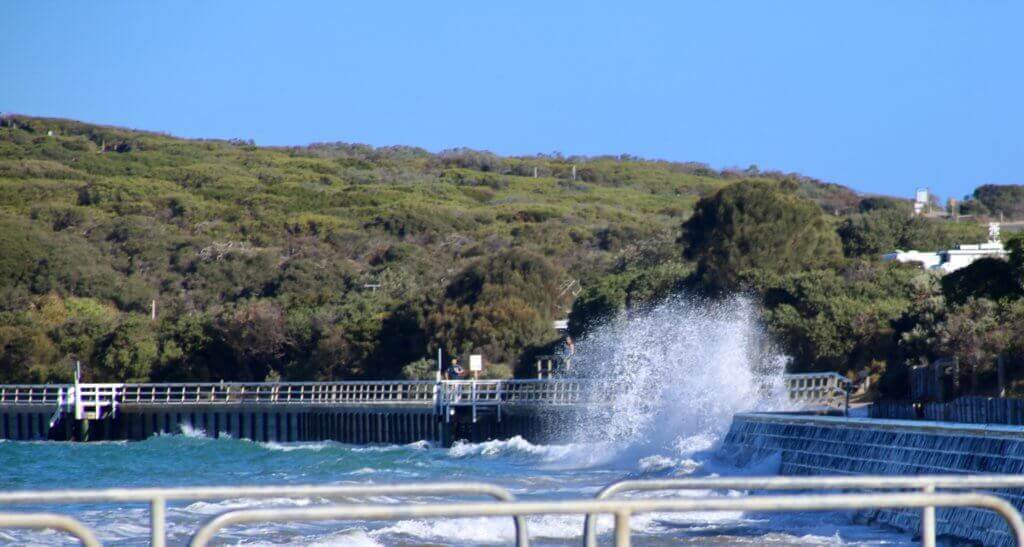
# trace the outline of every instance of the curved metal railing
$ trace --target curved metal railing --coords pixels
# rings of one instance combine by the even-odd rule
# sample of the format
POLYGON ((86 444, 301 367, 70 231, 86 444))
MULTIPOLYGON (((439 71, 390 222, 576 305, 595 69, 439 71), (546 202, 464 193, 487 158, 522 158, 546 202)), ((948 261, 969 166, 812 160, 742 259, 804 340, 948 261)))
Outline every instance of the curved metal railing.
POLYGON ((64 515, 49 513, 0 513, 0 528, 17 528, 61 530, 77 538, 81 544, 87 547, 101 547, 101 543, 90 529, 78 520, 64 515))
MULTIPOLYGON (((626 480, 610 484, 597 493, 594 499, 603 500, 624 492, 641 492, 683 490, 766 490, 770 491, 801 490, 919 490, 925 493, 932 493, 939 489, 955 490, 970 489, 1024 489, 1024 475, 973 475, 869 476, 791 476, 686 478, 672 479, 626 480)), ((925 547, 934 546, 936 527, 934 507, 924 507, 922 511, 921 530, 922 542, 925 547)), ((586 515, 584 522, 583 546, 593 547, 597 545, 595 520, 592 515, 586 515)))
MULTIPOLYGON (((113 502, 146 503, 150 505, 150 543, 152 547, 163 547, 166 543, 166 505, 168 501, 199 500, 216 500, 246 498, 290 498, 316 496, 324 497, 419 496, 454 496, 473 495, 488 496, 503 502, 515 501, 515 496, 503 487, 483 482, 444 482, 383 485, 291 486, 225 486, 203 487, 89 489, 41 491, 20 491, 0 492, 0 505, 32 503, 48 504, 108 503, 113 502)), ((99 546, 98 542, 86 542, 87 537, 79 533, 85 527, 78 522, 78 528, 71 529, 67 521, 52 520, 45 526, 32 526, 59 528, 74 533, 88 546, 99 546)), ((522 517, 513 516, 517 538, 527 536, 526 523, 522 517)), ((21 527, 16 524, 5 524, 0 512, 0 527, 21 527)))
MULTIPOLYGON (((882 508, 975 507, 994 510, 1007 522, 1018 544, 1024 546, 1024 521, 1014 507, 1003 499, 987 494, 905 493, 887 494, 816 494, 785 496, 752 496, 741 498, 717 498, 547 501, 527 502, 394 505, 371 505, 273 509, 254 509, 230 511, 213 518, 193 536, 191 547, 205 547, 219 531, 228 526, 247 523, 337 520, 395 520, 411 518, 447 518, 493 516, 515 516, 565 514, 611 514, 615 517, 614 540, 618 547, 629 547, 631 540, 630 519, 633 514, 656 512, 737 511, 755 511, 774 512, 840 510, 882 508)), ((528 536, 517 538, 516 546, 528 547, 528 536)))
MULTIPOLYGON (((217 487, 145 488, 0 492, 0 505, 20 504, 149 503, 151 507, 151 543, 157 547, 165 546, 166 504, 171 501, 252 498, 288 498, 292 497, 361 498, 376 496, 457 496, 480 495, 492 497, 499 502, 433 502, 410 504, 336 504, 311 507, 247 509, 228 511, 215 516, 193 535, 192 546, 204 546, 224 527, 245 523, 353 519, 449 518, 475 516, 510 516, 515 519, 516 545, 529 545, 529 535, 525 516, 547 514, 578 514, 586 516, 583 533, 584 545, 597 545, 593 515, 610 514, 615 516, 614 537, 617 545, 629 545, 629 517, 634 514, 658 511, 673 512, 704 511, 800 511, 883 508, 914 508, 922 510, 922 543, 927 546, 935 545, 935 507, 976 507, 995 511, 1007 521, 1014 539, 1024 546, 1024 520, 1008 501, 992 494, 935 492, 936 489, 991 489, 1024 488, 1024 475, 938 475, 910 477, 890 476, 849 476, 700 478, 622 481, 605 487, 593 500, 519 502, 503 487, 487 483, 434 483, 379 485, 217 487), (792 490, 921 490, 917 492, 806 493, 772 496, 635 499, 611 499, 616 494, 628 491, 679 490, 683 489, 792 490)), ((44 513, 0 513, 0 527, 52 528, 68 531, 89 547, 100 545, 92 532, 79 521, 63 515, 44 513)))

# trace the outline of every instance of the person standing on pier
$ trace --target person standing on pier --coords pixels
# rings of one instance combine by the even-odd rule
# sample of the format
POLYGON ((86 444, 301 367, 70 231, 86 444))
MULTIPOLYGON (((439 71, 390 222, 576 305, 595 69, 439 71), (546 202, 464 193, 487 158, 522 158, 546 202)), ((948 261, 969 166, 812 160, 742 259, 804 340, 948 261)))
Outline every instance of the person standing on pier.
POLYGON ((466 374, 465 369, 459 364, 459 360, 457 357, 453 357, 444 372, 445 380, 458 380, 463 378, 466 374))

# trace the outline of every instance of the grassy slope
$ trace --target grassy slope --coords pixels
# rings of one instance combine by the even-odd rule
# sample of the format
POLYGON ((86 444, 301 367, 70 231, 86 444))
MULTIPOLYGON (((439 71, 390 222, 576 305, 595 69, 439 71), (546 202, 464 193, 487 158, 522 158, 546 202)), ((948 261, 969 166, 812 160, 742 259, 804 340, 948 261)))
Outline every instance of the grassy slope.
MULTIPOLYGON (((502 157, 466 150, 434 154, 415 148, 328 144, 291 148, 265 148, 241 142, 194 140, 63 120, 15 117, 4 119, 0 132, 0 264, 5 309, 0 325, 50 325, 38 315, 41 295, 57 295, 66 307, 80 297, 112 314, 144 314, 155 297, 170 314, 215 312, 233 302, 253 298, 277 298, 288 310, 316 308, 360 299, 377 313, 406 298, 441 293, 450 279, 474 259, 510 248, 527 249, 547 257, 568 279, 577 278, 585 285, 627 267, 638 250, 676 258, 678 229, 698 198, 739 178, 782 178, 780 174, 718 172, 701 165, 618 158, 502 157), (383 285, 376 293, 363 289, 366 284, 383 285), (578 180, 571 180, 572 165, 578 166, 578 180)), ((848 189, 795 176, 804 192, 830 210, 848 210, 858 199, 848 189)), ((62 360, 73 347, 52 331, 53 346, 47 359, 62 360)))

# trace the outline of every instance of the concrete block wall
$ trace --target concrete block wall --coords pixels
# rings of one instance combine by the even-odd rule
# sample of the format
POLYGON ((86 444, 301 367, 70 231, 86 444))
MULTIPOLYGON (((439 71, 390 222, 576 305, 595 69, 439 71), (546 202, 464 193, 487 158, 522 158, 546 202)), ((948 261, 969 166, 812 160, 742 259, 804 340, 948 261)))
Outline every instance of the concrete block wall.
MULTIPOLYGON (((1014 473, 1024 473, 1024 427, 1006 426, 981 426, 966 424, 932 424, 912 421, 767 414, 742 414, 736 416, 721 448, 721 456, 742 465, 774 455, 781 455, 780 473, 784 475, 857 474, 896 475, 1014 473)), ((937 509, 938 533, 948 537, 991 545, 1010 545, 1013 541, 1003 520, 992 512, 972 508, 937 509)), ((917 531, 920 525, 920 510, 876 510, 863 512, 857 516, 867 521, 895 526, 908 531, 917 531)), ((1024 508, 1024 491, 999 491, 994 492, 1012 502, 1019 510, 1024 508)))

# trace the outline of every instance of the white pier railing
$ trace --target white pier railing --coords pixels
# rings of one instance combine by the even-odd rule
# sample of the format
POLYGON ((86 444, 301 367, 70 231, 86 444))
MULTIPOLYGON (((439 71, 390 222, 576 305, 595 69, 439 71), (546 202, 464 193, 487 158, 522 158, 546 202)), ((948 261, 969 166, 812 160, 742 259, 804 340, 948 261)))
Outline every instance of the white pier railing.
POLYGON ((844 408, 847 402, 847 396, 853 390, 853 385, 850 380, 836 372, 829 372, 825 373, 810 373, 788 374, 783 378, 789 400, 793 403, 811 406, 821 406, 839 409, 844 408))
POLYGON ((139 404, 187 404, 208 403, 222 404, 245 403, 296 403, 307 404, 330 403, 433 403, 436 382, 424 381, 346 381, 340 382, 223 383, 187 383, 127 384, 122 387, 121 397, 122 403, 139 404))
MULTIPOLYGON (((100 419, 115 415, 121 405, 250 404, 390 404, 433 405, 446 411, 455 407, 472 407, 474 414, 480 409, 499 409, 505 405, 575 405, 602 402, 589 400, 591 383, 599 380, 564 379, 528 379, 523 380, 379 381, 243 383, 231 382, 205 383, 83 383, 68 385, 0 385, 0 405, 44 405, 54 407, 58 413, 73 414, 76 419, 100 419)), ((847 379, 836 373, 786 375, 785 382, 789 398, 793 403, 842 409, 850 384, 847 379)))

